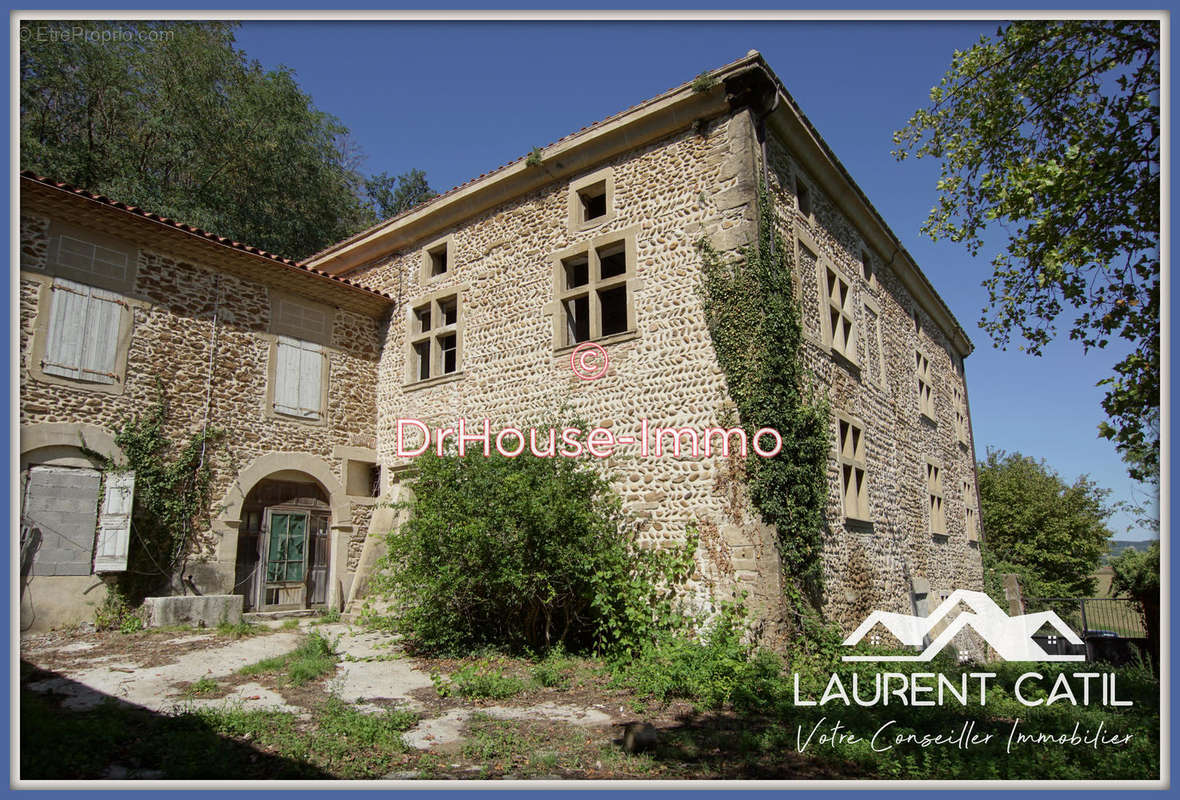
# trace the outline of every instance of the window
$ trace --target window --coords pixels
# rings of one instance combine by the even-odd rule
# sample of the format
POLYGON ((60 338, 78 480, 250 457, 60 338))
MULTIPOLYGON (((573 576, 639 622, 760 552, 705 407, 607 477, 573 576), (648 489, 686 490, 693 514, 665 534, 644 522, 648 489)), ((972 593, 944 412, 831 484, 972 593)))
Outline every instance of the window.
POLYGON ((966 405, 964 401, 964 394, 962 389, 958 385, 952 386, 954 419, 954 433, 957 442, 964 445, 969 445, 966 405))
POLYGON ((585 341, 613 336, 634 330, 632 291, 628 283, 634 272, 630 242, 615 241, 587 248, 559 260, 556 279, 558 295, 560 330, 557 340, 557 347, 570 346, 585 341))
POLYGON ((452 236, 447 236, 428 245, 423 249, 422 266, 422 278, 423 282, 440 277, 452 271, 454 266, 454 255, 452 247, 452 236))
POLYGON ((412 309, 411 323, 409 381, 416 382, 458 373, 460 363, 460 327, 459 294, 426 300, 412 309))
POLYGON ((964 499, 965 511, 965 529, 967 541, 977 542, 979 538, 978 505, 971 481, 965 479, 962 483, 962 495, 964 499))
POLYGON ((127 302, 118 295, 111 292, 58 278, 53 281, 48 301, 50 309, 48 326, 40 367, 41 373, 96 384, 114 384, 120 381, 121 355, 125 357, 126 341, 129 336, 130 316, 127 302))
POLYGON ((931 462, 926 462, 925 467, 926 486, 930 519, 930 530, 933 535, 946 536, 946 521, 945 517, 942 468, 931 462))
POLYGON ((604 223, 614 218, 615 210, 613 168, 607 168, 587 175, 570 183, 568 206, 568 224, 571 232, 575 232, 604 223))
POLYGON ((918 409, 920 414, 933 421, 935 417, 931 371, 929 361, 920 351, 916 351, 917 386, 918 396, 918 409))
POLYGON ((21 523, 22 549, 30 548, 32 564, 31 574, 35 576, 84 576, 92 574, 92 558, 95 545, 101 473, 92 469, 49 466, 33 466, 29 470, 25 484, 21 523))
POLYGON ((346 464, 346 488, 347 494, 357 497, 378 497, 380 493, 380 467, 377 463, 359 460, 347 459, 346 464))
POLYGON ((865 444, 862 426, 847 418, 838 418, 839 446, 838 458, 841 474, 842 500, 845 517, 857 520, 870 520, 867 494, 865 444))
POLYGON ((826 327, 825 331, 826 343, 833 351, 839 353, 851 362, 856 363, 857 335, 854 313, 854 307, 849 282, 831 266, 824 266, 824 293, 827 299, 826 327))
POLYGON ((860 257, 861 269, 863 278, 866 282, 871 284, 873 279, 873 271, 871 258, 867 250, 862 250, 860 257))
POLYGON ((812 215, 812 201, 810 187, 801 179, 797 175, 795 180, 796 188, 796 193, 799 213, 805 217, 810 218, 812 215))
POLYGON ((882 388, 886 387, 885 377, 886 373, 881 335, 881 316, 879 307, 873 299, 866 295, 863 304, 864 335, 865 347, 865 365, 869 380, 874 384, 882 388))
POLYGON ((319 421, 324 419, 327 359, 324 349, 320 344, 279 336, 276 342, 274 352, 274 373, 272 382, 273 400, 273 409, 276 413, 304 420, 319 421))

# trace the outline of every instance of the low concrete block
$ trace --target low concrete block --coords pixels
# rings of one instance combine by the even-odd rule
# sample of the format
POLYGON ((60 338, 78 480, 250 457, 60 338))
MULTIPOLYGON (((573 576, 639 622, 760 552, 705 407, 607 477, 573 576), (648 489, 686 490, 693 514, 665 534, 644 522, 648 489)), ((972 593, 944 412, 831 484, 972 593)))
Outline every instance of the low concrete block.
POLYGON ((189 625, 197 627, 213 627, 223 622, 235 624, 241 621, 243 610, 243 597, 239 595, 201 595, 193 596, 150 597, 144 600, 147 627, 162 627, 176 625, 189 625))

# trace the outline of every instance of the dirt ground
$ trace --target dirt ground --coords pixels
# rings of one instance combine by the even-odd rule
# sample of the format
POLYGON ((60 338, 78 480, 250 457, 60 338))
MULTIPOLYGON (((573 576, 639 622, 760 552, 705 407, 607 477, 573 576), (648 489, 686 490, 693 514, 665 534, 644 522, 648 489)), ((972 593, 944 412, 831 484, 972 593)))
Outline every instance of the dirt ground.
MULTIPOLYGON (((506 659, 495 662, 502 674, 519 677, 524 689, 505 699, 466 699, 437 691, 431 675, 444 679, 469 662, 413 658, 403 652, 394 636, 340 623, 303 619, 283 625, 276 621, 245 636, 211 630, 159 630, 134 633, 72 631, 27 637, 21 640, 21 688, 29 697, 43 698, 62 715, 92 713, 113 701, 167 717, 203 708, 282 713, 295 720, 299 729, 316 725, 329 697, 374 717, 396 710, 415 714, 401 736, 404 747, 322 759, 328 776, 403 779, 436 778, 785 778, 849 777, 847 772, 774 748, 742 746, 742 758, 733 758, 735 743, 758 740, 758 723, 717 714, 701 715, 685 702, 654 706, 639 702, 629 690, 612 688, 600 662, 569 659, 559 688, 545 688, 529 678, 530 662, 506 659), (238 672, 249 665, 289 653, 314 630, 333 643, 337 661, 334 672, 296 687, 280 672, 244 675, 238 672), (651 725, 655 736, 631 753, 621 745, 628 724, 651 725)), ((160 765, 111 763, 99 778, 172 778, 160 765)), ((277 751, 243 734, 239 740, 261 750, 277 751)))

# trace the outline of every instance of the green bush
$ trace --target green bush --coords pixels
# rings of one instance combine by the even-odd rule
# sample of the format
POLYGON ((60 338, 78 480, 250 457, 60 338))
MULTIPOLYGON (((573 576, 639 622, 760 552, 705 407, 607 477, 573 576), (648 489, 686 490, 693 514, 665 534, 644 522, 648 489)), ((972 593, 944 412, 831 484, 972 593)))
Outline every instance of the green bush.
POLYGON ((470 699, 507 699, 523 692, 526 687, 525 682, 518 677, 508 674, 493 661, 488 659, 484 659, 461 668, 452 674, 449 680, 437 673, 430 675, 439 697, 458 696, 470 699))
POLYGON ((401 631, 411 646, 423 652, 466 653, 486 648, 543 653, 560 643, 569 651, 635 650, 678 619, 679 589, 693 568, 694 535, 680 548, 647 551, 634 545, 634 526, 626 519, 605 475, 585 460, 535 457, 527 452, 516 458, 476 453, 463 456, 426 454, 417 459, 410 518, 388 537, 389 550, 373 583, 376 590, 391 599, 391 616, 377 623, 401 631))

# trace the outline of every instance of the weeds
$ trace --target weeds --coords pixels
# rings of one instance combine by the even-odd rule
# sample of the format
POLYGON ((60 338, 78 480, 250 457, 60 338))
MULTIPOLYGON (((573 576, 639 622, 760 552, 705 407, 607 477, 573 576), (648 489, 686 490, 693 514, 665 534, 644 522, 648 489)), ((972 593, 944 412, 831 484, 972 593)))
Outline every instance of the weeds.
POLYGON ((219 687, 218 683, 214 680, 206 676, 199 679, 191 684, 185 689, 184 694, 186 697, 191 698, 215 692, 219 687))
POLYGON ((267 673, 286 672, 285 681, 288 685, 299 686, 335 671, 337 658, 333 644, 317 632, 311 632, 294 651, 283 655, 265 659, 240 669, 237 674, 249 676, 267 673))
POLYGON ((230 637, 234 639, 238 639, 258 634, 261 630, 261 627, 242 619, 235 623, 230 623, 227 621, 223 621, 218 624, 216 629, 219 635, 230 637))
POLYGON ((519 694, 525 690, 526 684, 521 678, 505 673, 492 659, 483 659, 461 668, 452 674, 449 680, 438 673, 432 673, 431 678, 439 697, 457 696, 469 699, 505 699, 519 694))

